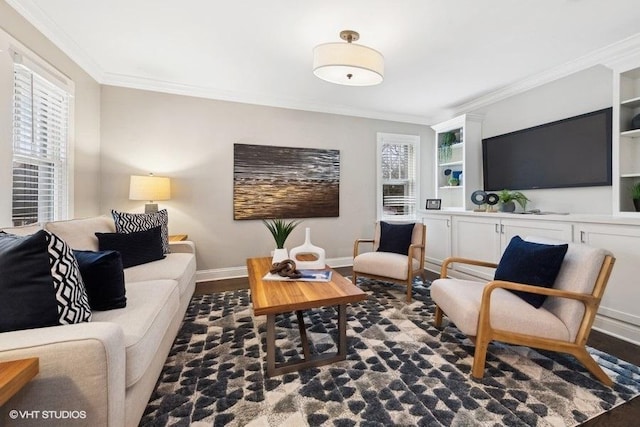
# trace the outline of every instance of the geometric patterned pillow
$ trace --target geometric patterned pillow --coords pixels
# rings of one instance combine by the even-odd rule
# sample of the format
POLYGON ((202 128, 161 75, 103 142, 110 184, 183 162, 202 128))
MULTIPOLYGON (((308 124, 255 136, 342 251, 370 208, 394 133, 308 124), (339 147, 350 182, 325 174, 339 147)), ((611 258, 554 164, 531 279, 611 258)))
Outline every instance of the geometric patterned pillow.
POLYGON ((167 254, 170 252, 168 238, 168 213, 166 209, 161 210, 153 213, 135 214, 123 212, 119 212, 114 210, 111 211, 115 224, 116 232, 121 233, 128 233, 148 230, 157 226, 161 226, 161 233, 163 254, 167 254))
POLYGON ((58 311, 58 318, 59 324, 72 324, 76 323, 87 322, 91 320, 91 309, 89 305, 88 298, 84 284, 82 280, 78 264, 74 256, 71 248, 61 239, 55 235, 45 230, 47 234, 48 251, 49 261, 58 311))

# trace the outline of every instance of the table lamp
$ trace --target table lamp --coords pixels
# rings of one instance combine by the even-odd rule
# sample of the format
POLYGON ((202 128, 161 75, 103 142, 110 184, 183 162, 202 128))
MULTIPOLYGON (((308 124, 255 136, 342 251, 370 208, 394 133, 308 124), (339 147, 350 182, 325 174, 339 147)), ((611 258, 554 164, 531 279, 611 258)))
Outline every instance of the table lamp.
POLYGON ((145 204, 145 213, 153 213, 158 211, 158 205, 153 201, 166 200, 170 200, 170 179, 167 177, 160 177, 150 174, 147 176, 132 175, 130 178, 130 187, 129 200, 144 200, 150 202, 145 204))

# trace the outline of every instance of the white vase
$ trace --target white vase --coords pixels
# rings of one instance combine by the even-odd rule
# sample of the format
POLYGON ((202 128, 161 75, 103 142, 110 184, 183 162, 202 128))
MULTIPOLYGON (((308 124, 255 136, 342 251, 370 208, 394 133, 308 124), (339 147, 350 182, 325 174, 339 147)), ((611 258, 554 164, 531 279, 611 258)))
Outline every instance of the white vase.
POLYGON ((272 253, 272 263, 275 263, 283 261, 289 258, 288 253, 286 248, 276 248, 272 253))
POLYGON ((325 250, 312 244, 310 240, 310 228, 305 228, 305 242, 300 246, 294 248, 289 252, 290 258, 294 260, 298 269, 324 269, 326 265, 325 262, 325 250), (306 254, 312 255, 315 259, 314 261, 308 261, 298 260, 296 256, 306 254))

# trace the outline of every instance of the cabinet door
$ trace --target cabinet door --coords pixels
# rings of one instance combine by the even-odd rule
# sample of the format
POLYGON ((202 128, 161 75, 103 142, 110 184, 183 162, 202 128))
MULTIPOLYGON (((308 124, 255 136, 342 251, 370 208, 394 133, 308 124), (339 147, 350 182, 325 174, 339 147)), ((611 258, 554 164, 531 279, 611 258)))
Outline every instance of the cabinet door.
POLYGON ((517 235, 524 239, 528 236, 532 236, 550 238, 567 242, 571 242, 573 237, 573 225, 569 223, 541 220, 502 219, 500 228, 501 236, 501 254, 513 237, 517 235))
POLYGON ((438 271, 444 259, 451 256, 451 216, 445 215, 424 215, 423 222, 426 226, 426 246, 425 259, 430 269, 438 271))
MULTIPOLYGON (((498 218, 492 218, 465 216, 453 216, 452 243, 452 252, 453 256, 473 259, 491 262, 498 262, 500 254, 500 223, 498 218)), ((454 270, 489 280, 493 279, 494 273, 494 269, 460 264, 456 264, 454 270)))
MULTIPOLYGON (((640 274, 640 227, 635 226, 592 224, 579 224, 576 231, 576 241, 609 250, 616 259, 612 272, 599 309, 599 314, 631 325, 640 326, 640 289, 638 281, 640 274)), ((632 333, 630 326, 625 326, 619 322, 609 322, 605 325, 599 324, 597 318, 596 325, 622 336, 626 336, 640 342, 640 333, 636 327, 632 333)))

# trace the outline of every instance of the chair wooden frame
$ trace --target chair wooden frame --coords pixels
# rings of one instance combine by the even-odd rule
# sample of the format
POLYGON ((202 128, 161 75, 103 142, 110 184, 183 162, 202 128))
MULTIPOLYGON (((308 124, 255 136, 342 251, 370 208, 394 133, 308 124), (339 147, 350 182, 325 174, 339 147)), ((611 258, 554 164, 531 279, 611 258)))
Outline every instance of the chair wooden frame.
MULTIPOLYGON (((388 277, 353 271, 352 276, 352 283, 356 285, 357 277, 361 276, 383 281, 398 283, 405 285, 407 288, 406 302, 412 302, 412 283, 414 277, 421 276, 424 280, 424 266, 425 254, 426 232, 426 226, 423 224, 415 224, 422 227, 422 233, 421 244, 410 244, 407 256, 407 266, 408 278, 401 280, 388 277), (419 259, 419 265, 418 269, 413 270, 413 264, 412 259, 419 259)), ((360 244, 365 243, 373 244, 376 241, 373 239, 357 239, 354 243, 353 258, 359 255, 360 244)))
MULTIPOLYGON (((470 337, 475 343, 475 349, 472 373, 473 378, 481 379, 484 374, 486 355, 489 343, 494 340, 512 344, 571 354, 577 359, 599 380, 607 386, 612 386, 613 382, 586 350, 586 345, 594 320, 615 261, 614 257, 606 255, 591 294, 587 294, 540 287, 505 281, 491 281, 486 284, 482 296, 476 337, 470 337), (491 326, 490 318, 491 302, 491 293, 497 288, 524 291, 544 295, 572 299, 580 301, 584 304, 585 310, 575 341, 569 342, 496 329, 491 326)), ((460 263, 495 268, 498 264, 487 262, 455 257, 449 257, 442 263, 440 278, 447 278, 449 265, 453 263, 460 263)), ((435 322, 436 327, 441 327, 443 315, 442 309, 436 305, 435 322)))

